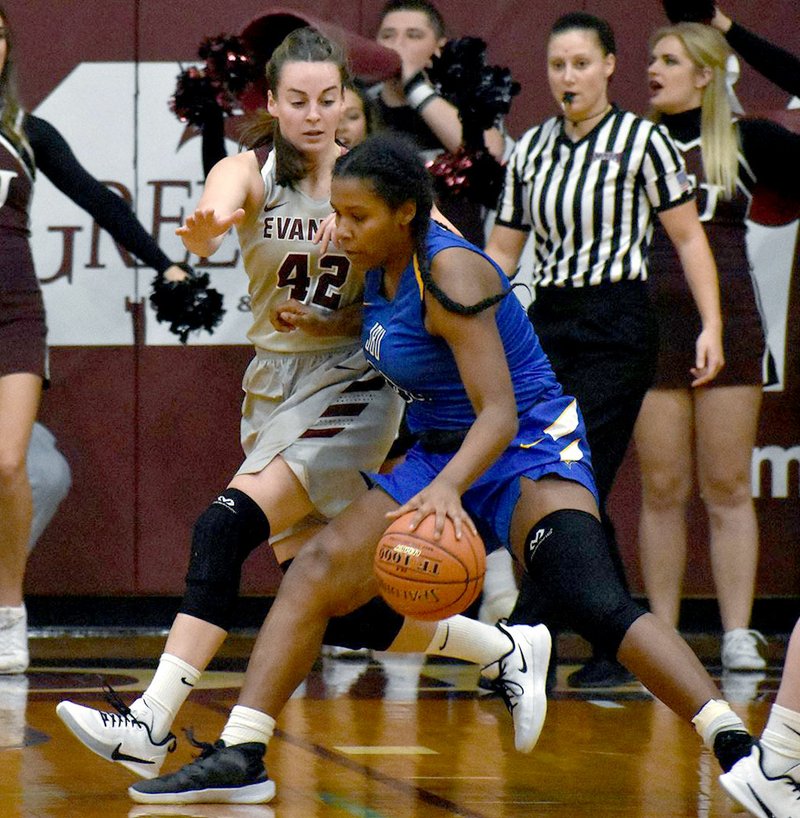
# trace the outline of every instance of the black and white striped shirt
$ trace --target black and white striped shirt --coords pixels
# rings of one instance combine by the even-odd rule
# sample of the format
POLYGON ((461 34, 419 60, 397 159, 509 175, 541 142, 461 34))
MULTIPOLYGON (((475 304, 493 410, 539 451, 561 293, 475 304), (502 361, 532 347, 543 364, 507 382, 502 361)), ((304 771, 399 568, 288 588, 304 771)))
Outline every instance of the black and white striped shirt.
POLYGON ((499 202, 496 224, 534 233, 534 286, 579 287, 647 278, 647 250, 653 231, 653 214, 686 202, 695 195, 681 156, 664 130, 646 120, 614 107, 588 135, 575 143, 564 134, 562 117, 556 117, 524 133, 509 158, 504 186, 499 202))

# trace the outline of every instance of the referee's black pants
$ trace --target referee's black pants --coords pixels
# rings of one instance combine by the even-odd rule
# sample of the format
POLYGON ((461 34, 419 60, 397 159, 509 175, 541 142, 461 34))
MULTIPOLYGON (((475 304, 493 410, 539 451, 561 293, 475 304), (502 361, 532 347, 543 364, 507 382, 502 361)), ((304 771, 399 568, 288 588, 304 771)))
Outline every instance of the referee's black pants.
MULTIPOLYGON (((613 524, 606 510, 606 503, 627 450, 642 402, 653 381, 657 358, 657 325, 649 300, 645 282, 622 282, 592 287, 539 290, 528 312, 543 348, 565 393, 577 398, 585 422, 600 503, 601 519, 617 574, 625 589, 629 590, 625 569, 616 540, 613 524)), ((536 600, 525 594, 524 588, 510 621, 523 614, 526 621, 537 617, 555 632, 560 628, 553 611, 539 611, 536 600)))

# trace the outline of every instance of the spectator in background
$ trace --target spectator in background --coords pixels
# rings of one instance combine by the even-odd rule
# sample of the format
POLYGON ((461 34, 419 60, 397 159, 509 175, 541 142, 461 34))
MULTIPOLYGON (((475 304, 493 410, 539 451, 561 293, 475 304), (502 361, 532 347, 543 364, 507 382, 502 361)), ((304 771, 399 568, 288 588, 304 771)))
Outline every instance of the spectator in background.
POLYGON ((755 184, 795 198, 800 190, 800 136, 769 121, 754 119, 733 120, 726 84, 726 68, 730 50, 718 30, 699 23, 682 23, 657 30, 651 40, 649 79, 653 119, 668 130, 698 186, 698 209, 719 270, 725 367, 714 382, 692 389, 692 341, 701 325, 677 255, 662 227, 657 224, 649 256, 651 271, 649 286, 659 326, 659 358, 654 384, 645 399, 634 432, 642 479, 642 508, 639 529, 641 567, 652 612, 674 627, 678 627, 682 582, 686 560, 686 517, 696 463, 699 491, 708 513, 711 562, 723 629, 721 660, 725 671, 760 671, 767 665, 757 649, 764 637, 750 628, 758 554, 758 529, 751 488, 751 460, 761 403, 765 338, 746 249, 747 218, 755 184))
POLYGON ((340 124, 336 131, 336 140, 348 150, 363 141, 370 132, 374 129, 372 103, 367 93, 366 87, 357 79, 351 79, 345 84, 344 93, 344 102, 340 124))
MULTIPOLYGON (((656 357, 656 329, 647 291, 647 252, 654 221, 659 220, 678 251, 702 320, 701 332, 692 343, 695 384, 711 382, 723 364, 718 294, 714 261, 697 215, 693 189, 678 151, 661 129, 611 104, 607 93, 615 65, 615 35, 606 21, 589 14, 575 13, 562 16, 553 26, 548 43, 547 66, 550 89, 563 114, 534 127, 519 140, 507 164, 506 179, 486 252, 510 275, 514 274, 529 232, 533 237, 535 299, 528 312, 563 389, 577 398, 585 418, 604 523, 621 582, 626 585, 625 574, 605 505, 627 448, 641 403, 652 381, 656 357)), ((614 657, 596 653, 592 661, 569 678, 574 686, 603 686, 631 679, 614 657)), ((523 587, 511 621, 538 607, 538 600, 523 587)), ((555 611, 545 621, 553 630, 555 611)))
MULTIPOLYGON (((424 160, 430 160, 443 151, 456 152, 462 144, 462 126, 457 109, 450 102, 439 96, 425 73, 446 41, 446 29, 444 17, 430 0, 388 0, 382 10, 376 39, 378 43, 398 53, 402 63, 401 76, 386 80, 370 89, 370 94, 376 104, 376 119, 379 126, 410 136, 418 146, 424 160)), ((437 203, 441 211, 467 238, 478 246, 485 244, 483 208, 461 195, 441 197, 437 203)), ((502 160, 506 142, 498 129, 492 128, 483 133, 487 149, 497 160, 502 160)))
POLYGON ((0 168, 8 182, 0 202, 0 674, 20 674, 28 668, 27 614, 23 599, 23 581, 32 535, 32 493, 26 460, 42 391, 48 376, 45 314, 41 290, 35 273, 29 239, 28 209, 37 173, 43 173, 53 184, 87 212, 123 246, 168 279, 181 279, 187 274, 167 258, 136 218, 126 203, 92 176, 80 164, 61 135, 49 123, 24 111, 18 99, 15 86, 11 27, 5 11, 0 8, 0 168))

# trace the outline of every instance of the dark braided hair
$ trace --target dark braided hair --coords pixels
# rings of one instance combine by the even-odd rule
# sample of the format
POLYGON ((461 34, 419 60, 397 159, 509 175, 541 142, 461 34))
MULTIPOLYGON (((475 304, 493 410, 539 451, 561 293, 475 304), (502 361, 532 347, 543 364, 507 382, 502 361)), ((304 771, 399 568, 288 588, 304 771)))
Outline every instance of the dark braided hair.
POLYGON ((424 286, 447 311, 463 315, 474 315, 501 301, 512 289, 484 299, 473 305, 463 305, 450 298, 432 279, 427 257, 427 237, 433 200, 433 182, 414 145, 407 137, 395 133, 383 132, 371 136, 336 161, 333 178, 355 178, 369 183, 375 194, 385 201, 392 211, 410 200, 416 204, 416 212, 410 224, 413 247, 424 286))

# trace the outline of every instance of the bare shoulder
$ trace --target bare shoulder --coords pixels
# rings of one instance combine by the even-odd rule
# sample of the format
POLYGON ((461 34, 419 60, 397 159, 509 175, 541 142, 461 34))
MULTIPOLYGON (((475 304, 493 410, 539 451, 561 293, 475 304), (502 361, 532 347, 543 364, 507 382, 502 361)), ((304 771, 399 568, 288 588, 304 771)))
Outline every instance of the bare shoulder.
POLYGON ((434 281, 448 296, 457 302, 469 306, 501 291, 502 283, 498 271, 490 261, 476 250, 463 247, 451 247, 441 251, 434 257, 431 268, 431 274, 434 281))

